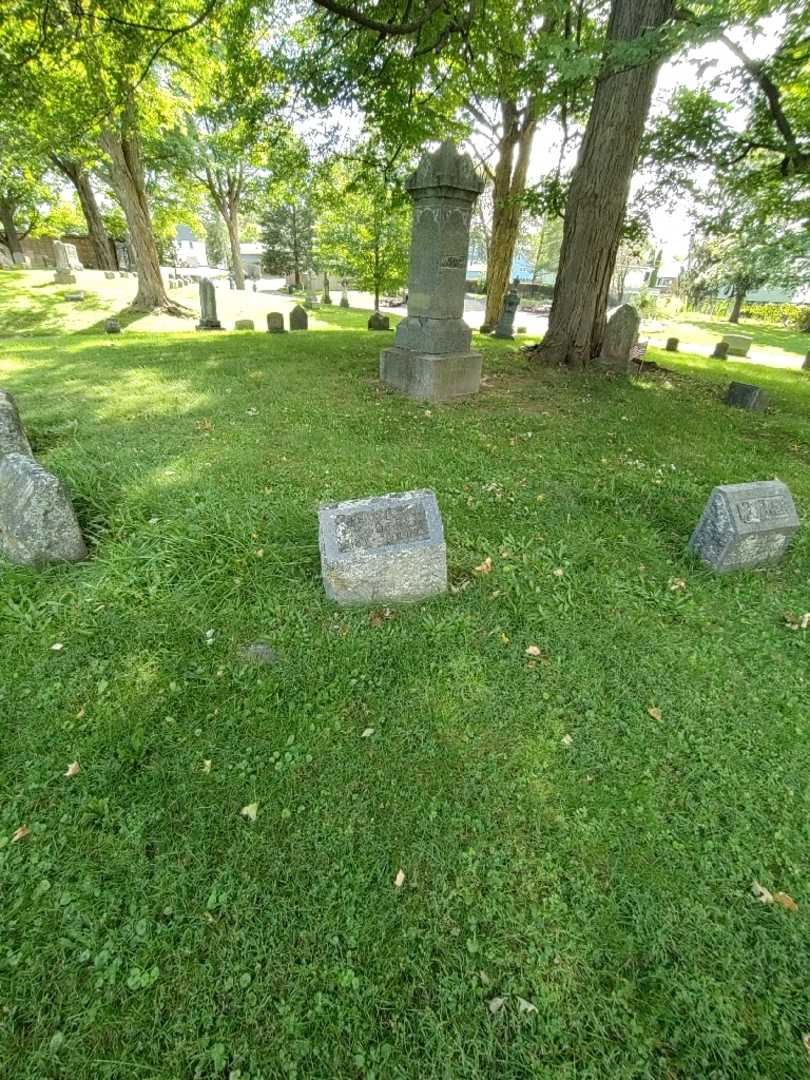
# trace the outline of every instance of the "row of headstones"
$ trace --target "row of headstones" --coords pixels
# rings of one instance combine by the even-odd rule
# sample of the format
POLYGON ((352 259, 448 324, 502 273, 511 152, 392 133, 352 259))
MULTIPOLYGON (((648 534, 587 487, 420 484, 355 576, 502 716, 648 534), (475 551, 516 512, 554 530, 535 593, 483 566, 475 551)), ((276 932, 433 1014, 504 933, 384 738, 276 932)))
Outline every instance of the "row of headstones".
MULTIPOLYGON (((441 516, 434 491, 420 490, 323 505, 319 508, 319 538, 322 578, 326 594, 340 605, 350 605, 418 600, 447 591, 446 547, 441 516)), ((790 491, 782 481, 774 480, 719 486, 712 490, 687 549, 717 573, 748 569, 773 563, 781 559, 800 523, 790 491)))
MULTIPOLYGON (((204 278, 199 281, 199 292, 201 317, 196 330, 224 330, 217 314, 215 289, 210 279, 204 278)), ((296 305, 291 311, 289 317, 289 331, 308 330, 308 315, 306 309, 300 305, 296 305)), ((283 313, 270 311, 267 315, 267 332, 272 333, 282 333, 286 331, 283 313)), ((388 331, 390 327, 390 319, 376 311, 369 317, 367 325, 369 330, 380 331, 388 331)), ((255 325, 252 319, 238 319, 234 325, 234 330, 255 330, 255 325)))
POLYGON ((0 388, 0 552, 12 563, 23 565, 42 565, 50 562, 77 561, 87 557, 87 550, 72 503, 61 481, 36 462, 13 395, 0 388))
POLYGON ((168 276, 168 286, 170 290, 187 286, 192 285, 195 279, 193 277, 184 275, 175 275, 177 274, 168 276))
MULTIPOLYGON (((319 302, 316 292, 308 288, 305 291, 304 307, 311 310, 319 308, 321 303, 327 305, 332 305, 331 295, 327 287, 326 277, 324 280, 324 288, 319 302)), ((349 308, 350 304, 347 291, 345 284, 343 284, 341 296, 338 307, 349 308)), ((290 293, 294 292, 294 286, 288 286, 290 293)))

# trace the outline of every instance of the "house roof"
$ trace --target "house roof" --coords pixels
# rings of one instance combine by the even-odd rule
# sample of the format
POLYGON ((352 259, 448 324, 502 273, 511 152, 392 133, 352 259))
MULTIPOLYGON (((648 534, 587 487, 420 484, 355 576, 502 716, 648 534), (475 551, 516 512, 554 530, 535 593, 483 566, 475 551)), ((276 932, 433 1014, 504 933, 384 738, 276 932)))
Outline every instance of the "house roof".
POLYGON ((185 225, 178 225, 176 228, 176 239, 180 241, 196 241, 200 239, 193 231, 192 229, 185 225))

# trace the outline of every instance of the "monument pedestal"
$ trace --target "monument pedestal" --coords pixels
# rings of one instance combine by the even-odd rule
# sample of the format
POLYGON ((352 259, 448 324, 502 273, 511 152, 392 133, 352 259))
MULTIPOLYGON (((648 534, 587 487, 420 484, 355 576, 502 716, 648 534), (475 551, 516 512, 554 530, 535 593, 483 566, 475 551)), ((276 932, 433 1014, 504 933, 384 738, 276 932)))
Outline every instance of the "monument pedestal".
POLYGON ((380 379, 392 388, 411 398, 438 402, 475 394, 479 391, 482 368, 482 354, 474 352, 447 354, 416 353, 412 350, 394 346, 382 351, 380 358, 380 379))

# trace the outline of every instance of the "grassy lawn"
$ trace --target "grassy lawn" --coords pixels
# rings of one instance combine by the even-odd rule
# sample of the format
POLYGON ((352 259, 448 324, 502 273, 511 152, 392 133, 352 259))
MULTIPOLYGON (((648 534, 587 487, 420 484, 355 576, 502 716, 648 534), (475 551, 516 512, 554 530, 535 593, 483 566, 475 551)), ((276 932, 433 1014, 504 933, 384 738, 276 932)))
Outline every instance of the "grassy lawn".
POLYGON ((783 355, 804 357, 810 349, 810 334, 800 332, 794 328, 778 326, 754 320, 742 319, 738 326, 721 319, 694 312, 683 312, 675 319, 667 321, 663 329, 650 335, 656 342, 674 336, 679 338, 681 350, 688 349, 689 345, 713 346, 725 335, 731 333, 742 333, 753 337, 752 347, 757 351, 775 358, 783 355))
POLYGON ((0 1075, 19 1078, 490 1078, 808 1077, 810 1062, 801 1037, 810 1030, 810 634, 788 630, 782 614, 809 611, 810 531, 806 525, 781 566, 718 578, 685 555, 686 541, 714 484, 780 476, 806 519, 810 505, 810 376, 785 370, 756 370, 774 405, 765 417, 725 408, 718 397, 730 377, 750 379, 750 366, 649 351, 674 371, 632 384, 530 369, 508 344, 484 341, 487 384, 476 401, 428 408, 385 392, 374 376, 384 335, 363 331, 367 312, 321 312, 322 329, 302 334, 65 335, 3 342, 0 384, 16 394, 38 457, 69 484, 94 554, 85 565, 0 572, 1 827, 0 1075), (319 501, 433 486, 444 516, 452 589, 445 598, 388 612, 342 611, 327 603, 320 583, 316 511, 319 501), (796 898, 798 912, 756 902, 752 880, 796 898), (261 640, 275 651, 271 666, 246 664, 239 650, 261 640), (257 802, 255 822, 239 812, 257 802))

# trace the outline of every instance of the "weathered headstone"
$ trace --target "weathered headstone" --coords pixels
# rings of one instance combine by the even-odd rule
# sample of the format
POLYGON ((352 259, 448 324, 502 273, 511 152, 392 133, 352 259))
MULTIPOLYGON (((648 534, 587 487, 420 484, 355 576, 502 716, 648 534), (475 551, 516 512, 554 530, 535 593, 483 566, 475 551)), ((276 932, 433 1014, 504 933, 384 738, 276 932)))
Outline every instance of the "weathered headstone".
POLYGON ((782 481, 771 480, 749 483, 717 486, 712 492, 699 522, 689 542, 689 549, 705 563, 720 572, 749 568, 777 561, 783 554, 799 526, 799 520, 790 491, 782 481))
POLYGON ((222 326, 217 317, 216 302, 214 287, 210 279, 202 278, 199 284, 199 293, 201 313, 200 322, 196 325, 196 330, 221 330, 222 326))
POLYGON ((283 314, 279 312, 269 312, 267 315, 267 333, 284 333, 285 331, 283 314))
POLYGON ((604 339, 599 360, 605 366, 622 372, 629 371, 632 349, 637 343, 640 320, 638 311, 631 304, 622 304, 612 315, 607 323, 604 339))
POLYGON ((426 153, 405 185, 414 203, 411 243, 407 317, 398 324, 393 346, 382 351, 380 358, 380 376, 383 382, 410 397, 438 401, 476 393, 480 385, 482 354, 470 351, 472 331, 463 318, 467 263, 472 206, 485 185, 468 155, 460 154, 453 143, 446 140, 435 153, 426 153))
POLYGON ((105 331, 109 334, 117 334, 121 332, 121 326, 119 320, 111 317, 105 320, 105 331))
POLYGON ((493 333, 493 337, 500 339, 513 339, 514 335, 514 323, 517 311, 520 301, 520 296, 516 289, 509 289, 504 300, 503 310, 497 325, 493 333))
POLYGON ((751 411, 765 411, 768 406, 767 394, 760 386, 738 382, 732 382, 729 386, 724 400, 726 404, 751 411))
POLYGON ((323 281, 322 304, 331 305, 331 298, 328 274, 324 272, 323 281))
POLYGON ((810 369, 810 352, 807 352, 802 365, 802 369, 805 370, 810 369))
POLYGON ((306 292, 303 304, 304 308, 311 310, 318 309, 320 305, 315 294, 311 292, 306 292))
POLYGON ((14 265, 14 261, 8 248, 1 244, 0 245, 0 268, 5 269, 11 269, 14 265))
POLYGON ((30 266, 30 259, 24 252, 13 252, 13 260, 15 265, 25 268, 30 266))
POLYGON ((237 331, 250 331, 255 330, 255 325, 253 319, 239 319, 235 321, 234 328, 237 331))
POLYGON ((68 292, 64 294, 64 300, 70 302, 80 302, 84 300, 85 294, 81 289, 73 292, 68 292))
POLYGON ((77 249, 75 245, 68 243, 64 243, 64 247, 67 255, 69 267, 74 270, 83 270, 84 267, 78 255, 77 249))
POLYGON ((372 331, 386 331, 390 330, 390 321, 388 316, 382 315, 379 311, 375 311, 368 320, 367 325, 368 329, 372 331))
POLYGON ((711 355, 711 358, 726 360, 728 357, 729 348, 727 342, 721 341, 717 342, 711 355))
POLYGON ((128 278, 129 276, 129 272, 125 270, 120 270, 119 273, 119 277, 122 278, 128 278))
POLYGON ((86 557, 87 551, 72 504, 61 482, 28 456, 20 453, 8 453, 0 459, 0 550, 13 564, 38 565, 54 561, 76 561, 86 557))
POLYGON ((298 304, 292 310, 289 317, 290 331, 307 330, 308 326, 308 316, 306 310, 298 304))
POLYGON ((753 337, 749 335, 729 333, 724 335, 722 339, 728 346, 728 353, 731 355, 745 357, 753 341, 753 337))
POLYGON ((54 276, 54 284, 76 284, 76 277, 71 270, 66 268, 56 269, 54 276))
POLYGON ((20 417, 16 402, 13 396, 5 390, 0 389, 0 456, 9 453, 17 453, 27 456, 32 456, 32 450, 20 417))
POLYGON ((341 297, 338 305, 342 308, 349 308, 350 304, 347 291, 347 286, 344 280, 341 284, 341 297))
POLYGON ((666 342, 665 347, 666 351, 674 352, 678 352, 679 348, 679 339, 676 337, 669 337, 666 342))
POLYGON ((319 508, 319 534, 322 576, 327 595, 341 605, 417 600, 447 591, 446 549, 441 518, 434 492, 427 490, 421 490, 324 505, 319 508))
POLYGON ((115 279, 116 275, 114 271, 108 270, 104 270, 104 279, 115 279))

